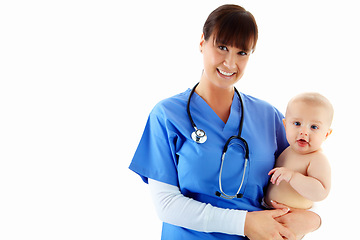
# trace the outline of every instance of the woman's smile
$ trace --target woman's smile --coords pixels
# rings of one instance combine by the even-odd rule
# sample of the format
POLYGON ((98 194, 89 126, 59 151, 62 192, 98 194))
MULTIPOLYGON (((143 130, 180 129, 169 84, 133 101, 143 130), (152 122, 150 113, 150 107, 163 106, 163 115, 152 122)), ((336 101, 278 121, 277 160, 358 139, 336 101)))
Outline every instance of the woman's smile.
POLYGON ((218 68, 217 67, 217 72, 221 74, 222 75, 223 75, 227 77, 233 76, 236 72, 227 72, 222 70, 218 68))

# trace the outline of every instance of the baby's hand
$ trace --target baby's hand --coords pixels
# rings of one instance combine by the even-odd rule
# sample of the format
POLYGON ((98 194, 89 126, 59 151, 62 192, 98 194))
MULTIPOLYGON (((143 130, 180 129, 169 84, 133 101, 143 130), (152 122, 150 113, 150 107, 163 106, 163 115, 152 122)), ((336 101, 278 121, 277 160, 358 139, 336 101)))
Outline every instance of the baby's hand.
POLYGON ((289 170, 289 169, 282 167, 278 168, 275 168, 271 170, 268 174, 269 175, 273 174, 270 180, 272 184, 274 184, 279 185, 281 181, 285 180, 286 182, 290 182, 291 179, 294 174, 294 171, 289 170))

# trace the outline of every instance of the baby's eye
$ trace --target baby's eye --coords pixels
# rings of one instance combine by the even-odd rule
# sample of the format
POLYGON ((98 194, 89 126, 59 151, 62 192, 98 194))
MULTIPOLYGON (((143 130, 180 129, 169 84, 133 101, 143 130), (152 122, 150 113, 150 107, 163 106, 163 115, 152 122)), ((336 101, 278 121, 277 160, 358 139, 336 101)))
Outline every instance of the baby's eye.
POLYGON ((312 124, 311 129, 315 130, 319 129, 319 127, 315 125, 313 125, 312 124))
POLYGON ((294 125, 297 126, 301 126, 301 123, 297 121, 298 122, 294 122, 294 125))

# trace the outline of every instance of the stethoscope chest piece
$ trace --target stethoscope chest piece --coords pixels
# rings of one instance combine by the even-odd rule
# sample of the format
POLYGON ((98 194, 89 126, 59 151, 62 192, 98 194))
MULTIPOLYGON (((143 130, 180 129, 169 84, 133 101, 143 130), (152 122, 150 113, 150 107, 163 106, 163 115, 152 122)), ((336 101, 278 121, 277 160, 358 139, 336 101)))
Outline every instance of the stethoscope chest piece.
MULTIPOLYGON (((234 88, 235 91, 238 96, 240 102, 241 110, 241 117, 239 125, 239 130, 238 134, 230 137, 225 144, 223 150, 219 175, 219 186, 220 192, 216 191, 215 195, 227 199, 242 198, 244 193, 240 193, 244 183, 247 165, 248 165, 249 153, 249 148, 246 140, 241 137, 241 133, 243 125, 244 117, 244 109, 243 104, 240 93, 234 88), (243 149, 245 154, 244 158, 245 158, 243 170, 242 179, 238 189, 235 195, 229 195, 224 192, 222 188, 222 176, 224 161, 225 157, 228 147, 232 145, 231 141, 235 139, 241 140, 244 144, 240 145, 243 149)), ((190 111, 190 101, 195 89, 199 83, 193 87, 190 93, 187 104, 187 113, 192 126, 195 131, 191 135, 192 140, 198 143, 204 143, 207 139, 207 137, 204 130, 198 129, 195 123, 192 118, 190 111)))
POLYGON ((192 139, 197 143, 204 143, 207 139, 207 137, 204 130, 200 129, 198 129, 194 131, 191 135, 192 139))

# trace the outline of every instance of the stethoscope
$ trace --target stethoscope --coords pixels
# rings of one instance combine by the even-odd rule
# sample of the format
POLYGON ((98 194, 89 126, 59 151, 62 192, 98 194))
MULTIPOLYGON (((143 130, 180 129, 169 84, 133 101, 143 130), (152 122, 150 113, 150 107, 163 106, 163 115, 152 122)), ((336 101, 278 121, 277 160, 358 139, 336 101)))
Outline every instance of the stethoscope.
MULTIPOLYGON (((234 89, 238 96, 240 101, 241 109, 241 117, 239 126, 239 130, 238 134, 230 137, 226 142, 222 152, 221 161, 221 165, 219 175, 219 186, 220 192, 218 191, 215 192, 215 195, 226 199, 242 198, 244 196, 240 192, 244 182, 244 179, 247 166, 249 157, 249 150, 248 145, 245 139, 241 137, 241 134, 243 125, 244 115, 242 98, 236 88, 234 86, 234 89), (239 139, 244 144, 240 146, 244 149, 245 155, 244 168, 241 182, 237 191, 235 195, 229 195, 224 192, 222 188, 222 180, 221 182, 222 176, 223 166, 225 157, 228 147, 232 145, 230 142, 235 139, 239 139)), ((190 111, 190 101, 193 94, 195 90, 199 83, 197 83, 192 89, 188 98, 187 105, 187 113, 192 126, 195 130, 191 135, 191 137, 195 142, 200 144, 206 142, 207 136, 204 130, 198 129, 192 118, 190 111)))

